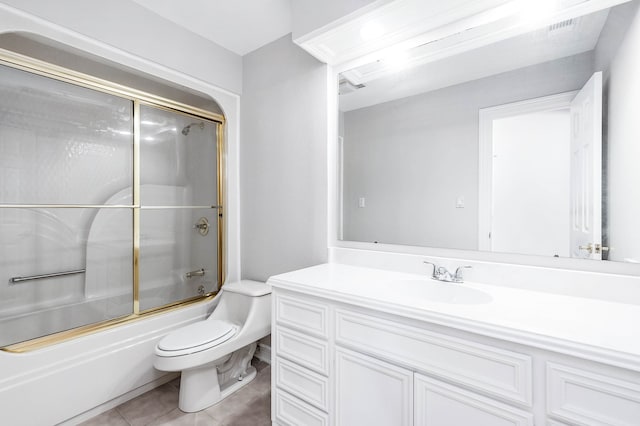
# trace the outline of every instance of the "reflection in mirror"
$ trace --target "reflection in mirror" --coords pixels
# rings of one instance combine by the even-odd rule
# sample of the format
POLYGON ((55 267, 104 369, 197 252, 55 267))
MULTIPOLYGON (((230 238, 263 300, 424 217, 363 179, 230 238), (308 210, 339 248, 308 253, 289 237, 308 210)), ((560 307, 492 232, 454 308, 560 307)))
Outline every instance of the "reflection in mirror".
POLYGON ((640 262, 640 135, 640 0, 601 10, 587 10, 588 14, 555 14, 556 20, 538 21, 538 25, 513 25, 513 19, 492 22, 412 49, 402 59, 382 60, 343 72, 340 76, 339 149, 341 168, 340 239, 380 243, 633 262, 640 262))

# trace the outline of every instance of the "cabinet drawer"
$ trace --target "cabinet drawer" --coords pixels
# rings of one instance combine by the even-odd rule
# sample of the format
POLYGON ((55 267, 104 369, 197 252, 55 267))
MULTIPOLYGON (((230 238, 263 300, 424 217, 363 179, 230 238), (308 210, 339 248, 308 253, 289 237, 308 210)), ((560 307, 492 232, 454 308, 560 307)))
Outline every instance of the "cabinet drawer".
POLYGON ((533 415, 524 411, 517 409, 490 399, 422 375, 416 374, 414 379, 415 387, 415 426, 479 425, 496 426, 533 426, 533 415))
POLYGON ((313 370, 324 375, 328 375, 329 364, 328 349, 328 343, 305 335, 301 333, 281 327, 277 327, 275 331, 275 348, 277 357, 283 357, 298 364, 313 370))
POLYGON ((346 310, 336 310, 336 342, 398 363, 472 388, 481 392, 530 407, 532 406, 532 362, 529 356, 463 340, 392 321, 346 310))
POLYGON ((329 424, 328 415, 281 390, 276 390, 275 395, 275 419, 279 425, 296 426, 325 426, 329 424))
POLYGON ((329 310, 328 305, 321 302, 302 297, 276 294, 275 301, 275 321, 280 324, 308 333, 314 334, 319 337, 326 339, 328 338, 328 324, 329 310))
POLYGON ((573 424, 584 425, 600 425, 637 426, 640 422, 640 385, 585 371, 553 363, 547 363, 547 414, 573 424))
POLYGON ((329 395, 328 386, 328 378, 280 358, 276 358, 275 363, 276 375, 275 373, 276 386, 321 409, 327 412, 329 395))

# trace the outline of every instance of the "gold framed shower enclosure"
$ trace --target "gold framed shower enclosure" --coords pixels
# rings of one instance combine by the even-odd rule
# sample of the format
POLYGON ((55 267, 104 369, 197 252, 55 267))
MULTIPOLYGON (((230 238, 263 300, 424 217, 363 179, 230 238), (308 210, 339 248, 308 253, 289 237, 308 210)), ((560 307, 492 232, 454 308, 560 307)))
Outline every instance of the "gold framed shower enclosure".
POLYGON ((54 208, 77 209, 130 209, 132 216, 132 275, 133 290, 132 311, 129 315, 89 324, 1 347, 0 350, 18 353, 34 350, 74 338, 180 308, 184 306, 212 299, 224 283, 225 261, 224 251, 226 234, 223 211, 224 199, 224 138, 225 117, 220 113, 172 100, 36 59, 4 49, 0 49, 0 64, 12 68, 118 97, 133 103, 132 178, 131 186, 132 204, 11 204, 0 204, 0 209, 33 209, 54 208), (216 205, 181 206, 173 205, 152 207, 152 209, 214 209, 217 220, 216 286, 210 291, 203 294, 160 306, 141 310, 140 299, 140 282, 141 212, 146 208, 141 203, 141 157, 141 108, 145 106, 190 117, 213 125, 216 132, 215 148, 216 182, 216 205))

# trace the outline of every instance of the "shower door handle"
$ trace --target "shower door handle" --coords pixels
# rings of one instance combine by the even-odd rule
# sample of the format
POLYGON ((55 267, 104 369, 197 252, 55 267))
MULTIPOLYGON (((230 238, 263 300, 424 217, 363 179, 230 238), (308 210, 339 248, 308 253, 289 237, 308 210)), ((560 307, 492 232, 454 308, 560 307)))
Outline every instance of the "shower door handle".
POLYGON ((67 271, 45 274, 37 275, 22 277, 19 276, 10 278, 9 281, 10 284, 15 284, 26 281, 37 280, 65 276, 85 273, 85 269, 80 269, 78 270, 67 271))

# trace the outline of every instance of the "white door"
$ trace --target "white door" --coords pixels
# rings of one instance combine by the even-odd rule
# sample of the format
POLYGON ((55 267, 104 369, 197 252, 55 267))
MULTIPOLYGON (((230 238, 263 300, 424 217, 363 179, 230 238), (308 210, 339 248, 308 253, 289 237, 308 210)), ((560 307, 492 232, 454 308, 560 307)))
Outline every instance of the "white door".
POLYGON ((602 255, 600 247, 602 242, 601 223, 602 150, 602 72, 596 72, 575 97, 571 104, 571 204, 570 212, 571 234, 571 257, 580 258, 601 259, 602 255))
POLYGON ((392 365, 377 359, 341 348, 336 348, 335 355, 336 368, 335 387, 335 426, 413 426, 413 372, 397 366, 392 365))
POLYGON ((569 232, 570 190, 569 154, 570 150, 570 106, 578 92, 574 91, 531 99, 479 110, 479 232, 478 241, 480 250, 540 255, 569 257, 571 253, 569 232))

